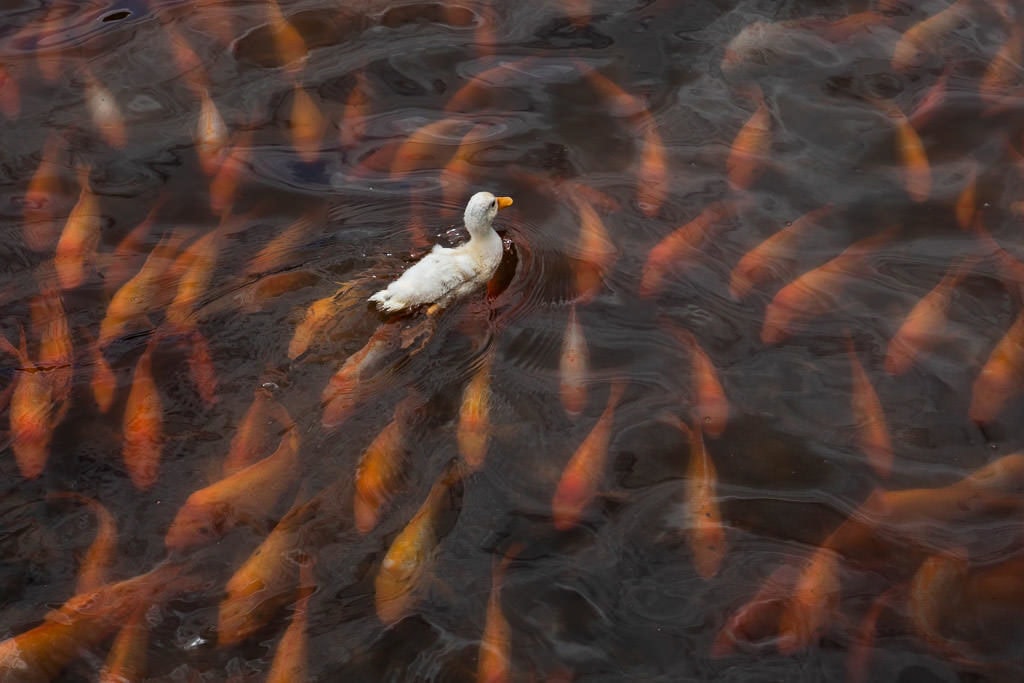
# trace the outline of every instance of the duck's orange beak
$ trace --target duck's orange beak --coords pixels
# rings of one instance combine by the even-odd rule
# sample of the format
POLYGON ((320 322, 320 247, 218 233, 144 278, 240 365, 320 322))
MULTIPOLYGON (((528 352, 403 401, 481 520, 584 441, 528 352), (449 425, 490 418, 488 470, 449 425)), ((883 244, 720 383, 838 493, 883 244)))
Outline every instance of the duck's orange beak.
POLYGON ((498 208, 500 209, 505 208, 513 204, 513 200, 511 197, 503 196, 496 198, 498 208))

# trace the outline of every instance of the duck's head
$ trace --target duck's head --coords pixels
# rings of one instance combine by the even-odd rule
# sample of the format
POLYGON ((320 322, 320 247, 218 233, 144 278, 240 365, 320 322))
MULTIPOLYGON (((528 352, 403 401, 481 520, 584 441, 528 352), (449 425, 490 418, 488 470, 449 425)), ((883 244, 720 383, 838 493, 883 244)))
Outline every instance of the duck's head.
POLYGON ((490 229, 493 219, 499 208, 509 207, 514 201, 509 197, 497 197, 489 192, 478 192, 472 196, 467 204, 464 215, 464 222, 465 226, 472 236, 483 235, 490 229))

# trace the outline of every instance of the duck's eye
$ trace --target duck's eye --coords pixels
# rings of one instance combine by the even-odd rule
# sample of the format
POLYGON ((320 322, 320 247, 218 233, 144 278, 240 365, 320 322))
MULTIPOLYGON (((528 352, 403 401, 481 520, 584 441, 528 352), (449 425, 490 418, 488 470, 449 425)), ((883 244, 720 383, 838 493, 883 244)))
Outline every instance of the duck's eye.
POLYGON ((496 199, 492 200, 490 207, 496 207, 497 205, 497 201, 496 199))

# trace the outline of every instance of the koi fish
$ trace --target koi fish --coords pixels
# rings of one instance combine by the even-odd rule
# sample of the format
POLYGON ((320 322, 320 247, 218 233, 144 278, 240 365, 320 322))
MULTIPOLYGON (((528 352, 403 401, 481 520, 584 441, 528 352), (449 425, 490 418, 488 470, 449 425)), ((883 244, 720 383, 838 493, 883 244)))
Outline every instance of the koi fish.
POLYGON ((167 600, 182 589, 182 583, 176 580, 181 573, 181 566, 164 563, 145 574, 122 581, 108 584, 94 591, 78 594, 50 613, 42 624, 0 643, 0 680, 21 681, 51 681, 84 651, 96 648, 120 628, 140 608, 167 600))
POLYGON ((251 131, 244 131, 238 136, 238 140, 232 147, 230 151, 226 152, 218 170, 211 180, 209 188, 209 198, 211 210, 216 214, 223 215, 227 213, 234 201, 243 171, 248 167, 252 151, 251 149, 252 135, 251 131))
POLYGON ((503 613, 501 604, 500 593, 506 571, 512 556, 508 553, 492 568, 492 584, 488 599, 484 626, 479 649, 477 673, 477 683, 506 683, 511 677, 510 647, 510 630, 508 622, 503 613))
POLYGON ((297 84, 294 88, 290 120, 290 128, 293 148, 298 152, 300 158, 305 161, 311 163, 315 161, 319 155, 322 138, 328 124, 316 103, 306 89, 297 84))
POLYGON ((575 418, 581 414, 587 403, 587 394, 586 381, 589 374, 589 353, 584 332, 577 319, 575 305, 572 305, 563 338, 559 364, 559 394, 563 407, 570 416, 575 418))
POLYGON ((85 100, 93 125, 109 145, 118 149, 123 149, 126 143, 127 134, 123 115, 113 94, 94 77, 86 71, 85 100))
POLYGON ((603 275, 616 259, 616 249, 610 238, 603 222, 590 202, 580 193, 574 190, 569 195, 576 208, 580 223, 580 230, 577 246, 582 263, 574 268, 574 273, 578 297, 581 302, 589 301, 594 297, 603 285, 603 275))
POLYGON ((351 149, 365 137, 367 120, 371 112, 368 80, 364 71, 359 71, 356 75, 356 81, 346 99, 339 126, 339 142, 342 149, 351 149))
POLYGON ((70 396, 73 371, 74 352, 66 316, 59 292, 54 288, 44 284, 41 288, 41 294, 30 301, 30 317, 33 331, 39 340, 37 363, 38 367, 50 374, 55 402, 64 403, 70 396))
POLYGON ((101 413, 107 413, 112 406, 115 399, 118 386, 118 380, 113 370, 105 357, 99 344, 90 338, 86 338, 86 345, 91 357, 92 373, 90 381, 90 388, 95 402, 101 413))
POLYGON ((724 432, 730 411, 729 403, 717 372, 711 359, 701 347, 695 336, 687 330, 676 328, 672 331, 677 340, 689 350, 691 358, 692 375, 694 379, 695 400, 693 410, 693 419, 697 422, 702 423, 707 433, 716 438, 724 432))
POLYGON ((763 94, 758 90, 757 95, 758 105, 756 110, 738 132, 732 144, 726 163, 727 174, 730 182, 736 189, 749 189, 764 168, 764 162, 770 150, 772 139, 772 118, 763 94))
POLYGON ((258 525, 272 515, 272 510, 294 484, 298 476, 298 463, 300 439, 295 428, 289 430, 274 453, 226 478, 193 493, 180 508, 165 537, 165 545, 170 552, 178 552, 213 541, 240 525, 258 525))
MULTIPOLYGON (((727 550, 726 540, 716 493, 717 483, 717 472, 703 439, 700 424, 696 423, 692 429, 686 428, 690 443, 690 452, 685 485, 686 497, 686 539, 691 551, 695 568, 702 578, 709 579, 717 574, 727 550)), ((680 423, 685 429, 686 424, 680 423)))
POLYGON ((16 118, 20 112, 20 92, 17 80, 11 75, 11 71, 6 65, 0 64, 0 110, 8 120, 12 120, 16 118))
POLYGON ((1022 311, 1008 330, 993 349, 972 386, 971 402, 968 413, 971 420, 980 423, 986 423, 994 421, 1009 400, 1020 392, 1022 379, 1024 379, 1024 311, 1022 311))
POLYGON ((166 321, 179 332, 194 327, 193 317, 212 280, 218 257, 224 223, 222 221, 221 226, 203 236, 182 252, 178 260, 183 273, 179 280, 176 295, 167 310, 166 321))
POLYGON ((146 606, 142 605, 132 613, 121 627, 112 645, 108 657, 99 675, 99 683, 120 683, 143 680, 145 676, 147 652, 149 640, 149 628, 146 618, 146 606))
POLYGON ((280 65, 284 66, 289 73, 293 74, 297 73, 308 54, 308 48, 302 36, 284 16, 276 0, 268 0, 267 9, 269 22, 280 65))
POLYGON ((188 355, 187 362, 191 376, 198 394, 205 405, 212 406, 217 402, 217 388, 218 380, 210 346, 206 338, 197 328, 193 328, 188 336, 187 344, 188 348, 188 355))
POLYGON ((972 161, 969 166, 968 174, 963 188, 959 194, 954 209, 958 225, 965 230, 970 230, 974 222, 974 218, 977 212, 977 186, 978 164, 972 161))
POLYGON ((371 374, 375 368, 386 355, 395 349, 399 341, 397 325, 382 325, 362 348, 346 360, 341 367, 330 379, 322 394, 324 410, 322 421, 323 426, 328 428, 335 427, 345 420, 354 408, 360 394, 363 378, 371 374))
POLYGON ((914 306, 888 345, 885 361, 885 370, 891 374, 900 375, 908 371, 921 351, 930 347, 939 336, 946 319, 946 315, 953 293, 965 275, 968 269, 977 259, 972 258, 963 260, 960 266, 951 269, 930 292, 914 306))
POLYGON ((954 30, 966 17, 971 5, 963 0, 957 0, 945 9, 921 21, 906 31, 895 46, 891 63, 893 70, 904 71, 919 63, 924 53, 943 43, 944 38, 954 30))
POLYGON ((759 642, 774 635, 786 596, 790 593, 794 580, 790 566, 784 564, 775 568, 769 576, 764 579, 757 591, 748 602, 731 616, 716 637, 711 646, 710 653, 712 658, 720 658, 733 653, 736 645, 759 642))
POLYGON ((700 254, 699 248, 716 224, 733 216, 735 212, 735 206, 728 202, 716 202, 703 210, 697 217, 670 233, 657 244, 649 253, 642 272, 640 289, 642 296, 652 296, 660 291, 669 272, 680 270, 688 266, 690 261, 700 254))
POLYGON ((87 262, 94 257, 101 236, 100 231, 101 215, 99 211, 99 201, 90 188, 89 169, 84 167, 79 170, 80 195, 77 202, 67 219, 56 248, 54 266, 61 289, 70 289, 79 286, 85 280, 85 270, 87 262))
POLYGON ((288 347, 288 358, 292 360, 296 359, 307 351, 312 341, 335 316, 339 307, 338 293, 336 292, 311 303, 303 319, 296 328, 288 347))
POLYGON ((568 530, 576 526, 584 510, 594 498, 605 469, 614 413, 627 384, 620 380, 613 383, 606 407, 590 432, 577 449, 565 468, 559 481, 552 500, 553 521, 556 528, 563 531, 568 530))
POLYGON ((299 567, 300 576, 299 583, 300 590, 289 625, 279 642, 267 676, 267 683, 300 683, 308 679, 308 665, 309 645, 307 632, 309 599, 316 588, 316 580, 313 574, 313 560, 308 560, 299 567))
POLYGON ((206 175, 211 176, 217 172, 225 155, 229 141, 229 135, 227 127, 216 106, 205 87, 199 89, 201 106, 196 126, 195 139, 197 154, 200 162, 200 166, 206 175))
POLYGON ((887 424, 882 405, 867 373, 856 354, 852 341, 848 337, 847 342, 848 354, 850 358, 852 386, 851 409, 855 423, 858 446, 866 453, 870 466, 879 477, 886 478, 890 474, 893 461, 893 452, 887 424))
POLYGON ((779 291, 766 308, 761 338, 765 344, 778 343, 793 333, 798 323, 835 309, 838 305, 836 299, 839 290, 863 264, 873 249, 890 239, 894 229, 890 229, 857 242, 826 263, 802 275, 779 291))
POLYGON ((455 151, 451 148, 455 138, 455 131, 465 125, 461 119, 448 117, 427 123, 409 135, 395 151, 390 170, 392 178, 400 178, 423 168, 435 168, 444 164, 455 151), (439 147, 441 156, 437 156, 439 147))
POLYGON ((51 133, 43 149, 40 162, 29 183, 24 198, 23 226, 22 232, 25 245, 34 252, 47 252, 52 249, 59 236, 58 224, 53 221, 54 215, 52 204, 61 191, 60 165, 57 160, 63 148, 57 135, 51 133))
POLYGON ((159 337, 153 336, 137 363, 125 409, 123 420, 123 459, 132 482, 137 489, 144 490, 153 486, 157 479, 164 436, 163 431, 163 406, 159 391, 152 374, 152 355, 159 337))
POLYGON ((793 594, 787 602, 779 623, 779 636, 777 647, 781 654, 788 655, 801 651, 818 641, 830 618, 838 608, 839 592, 839 555, 830 549, 823 547, 816 550, 798 579, 793 594))
POLYGON ((276 272, 296 264, 296 254, 309 238, 313 228, 326 219, 326 212, 316 210, 302 216, 274 236, 248 263, 245 270, 247 275, 256 276, 276 272))
POLYGON ((16 348, 4 336, 0 335, 0 348, 14 355, 21 365, 19 375, 10 402, 9 413, 12 447, 19 470, 24 478, 33 479, 39 476, 44 469, 49 455, 49 447, 54 429, 62 419, 67 409, 67 403, 62 407, 57 406, 52 378, 29 359, 24 330, 20 330, 20 347, 16 348))
POLYGON ((228 477, 245 468, 262 458, 268 449, 268 441, 271 434, 271 420, 276 421, 280 428, 290 429, 295 425, 287 410, 267 391, 261 387, 257 387, 251 404, 233 436, 223 467, 223 477, 228 477))
POLYGON ((770 236, 743 256, 733 269, 730 278, 730 292, 735 299, 740 299, 756 287, 764 283, 773 275, 777 275, 784 262, 795 257, 802 236, 820 225, 822 220, 832 213, 833 208, 830 204, 806 213, 786 227, 770 236))
POLYGON ((365 449, 357 466, 355 478, 354 509, 355 526, 360 533, 366 534, 376 526, 382 508, 390 499, 403 475, 403 464, 406 457, 411 413, 422 404, 422 398, 414 392, 396 406, 391 420, 365 449))
POLYGON ((1012 22, 1009 37, 990 62, 978 85, 978 92, 982 99, 993 109, 1000 106, 1007 93, 1011 92, 1014 85, 1019 84, 1024 57, 1024 32, 1018 22, 1012 22))
POLYGON ((389 626, 393 625, 409 614, 418 599, 428 572, 433 564, 437 549, 441 541, 439 518, 454 488, 461 484, 462 473, 458 466, 451 466, 434 484, 423 503, 409 522, 395 538, 384 557, 374 581, 376 612, 380 621, 389 626))
POLYGON ((490 420, 490 411, 492 394, 491 379, 494 352, 491 350, 486 354, 469 383, 465 386, 460 407, 456 435, 459 452, 471 472, 480 468, 486 456, 491 427, 490 420))
POLYGON ((116 521, 107 508, 94 499, 74 492, 54 492, 47 496, 47 500, 68 499, 87 506, 96 518, 96 530, 94 539, 88 550, 81 560, 76 583, 76 593, 86 593, 98 590, 108 582, 110 569, 116 555, 118 542, 116 521))

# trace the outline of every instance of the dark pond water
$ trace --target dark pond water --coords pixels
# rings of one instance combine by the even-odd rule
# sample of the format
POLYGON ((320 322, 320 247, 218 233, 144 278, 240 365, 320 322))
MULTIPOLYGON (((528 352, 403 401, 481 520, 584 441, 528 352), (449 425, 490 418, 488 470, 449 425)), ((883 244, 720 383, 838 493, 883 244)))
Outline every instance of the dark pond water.
POLYGON ((1024 437, 1024 239, 1024 40, 1019 6, 1008 0, 551 2, 99 1, 8 0, 0 11, 0 324, 8 345, 0 368, 7 435, 0 466, 0 680, 98 680, 103 670, 131 680, 574 681, 789 680, 1020 680, 1022 669, 1024 457, 1014 455, 1024 437), (478 189, 515 199, 494 221, 508 248, 491 285, 439 312, 385 320, 365 302, 433 243, 453 241, 464 203, 478 189))

